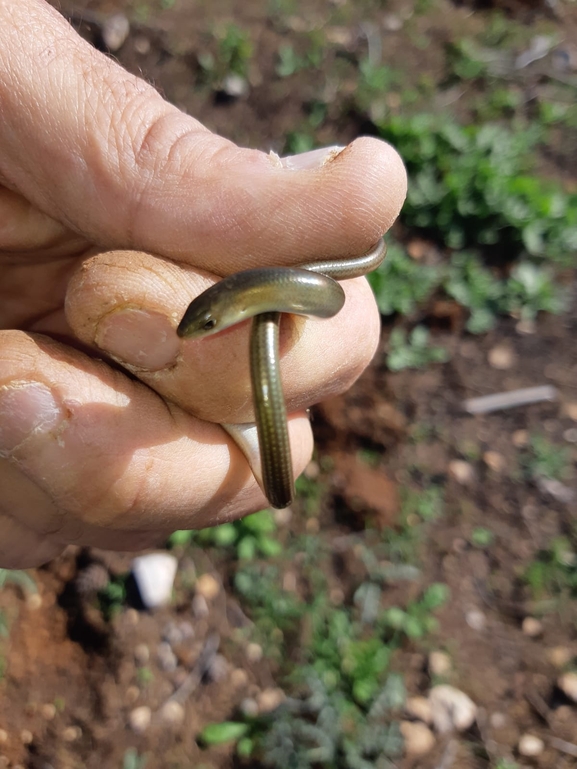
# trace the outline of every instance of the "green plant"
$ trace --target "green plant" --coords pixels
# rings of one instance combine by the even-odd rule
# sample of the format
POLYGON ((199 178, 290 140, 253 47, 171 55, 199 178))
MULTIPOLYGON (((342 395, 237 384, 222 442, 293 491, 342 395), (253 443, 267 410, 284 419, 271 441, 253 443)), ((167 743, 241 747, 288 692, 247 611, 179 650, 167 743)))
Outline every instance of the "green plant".
POLYGON ((227 523, 197 531, 181 530, 173 533, 169 539, 169 546, 185 547, 194 542, 202 546, 214 546, 220 548, 234 548, 238 559, 243 560, 251 560, 260 555, 266 558, 273 557, 279 554, 282 548, 279 542, 273 536, 276 531, 276 525, 273 512, 267 509, 250 515, 231 523, 227 523))
POLYGON ((505 290, 503 282, 494 277, 490 270, 483 266, 476 254, 465 252, 455 255, 450 263, 444 283, 444 287, 447 293, 471 312, 466 327, 472 333, 483 333, 494 326, 497 315, 504 309, 504 296, 505 290))
POLYGON ((552 540, 547 548, 540 553, 537 559, 530 564, 524 575, 524 581, 528 584, 533 596, 537 600, 549 595, 567 594, 573 597, 577 596, 577 555, 566 537, 559 537, 552 540))
POLYGON ((540 478, 560 480, 567 479, 570 470, 571 452, 569 448, 556 445, 540 434, 532 434, 527 449, 521 456, 521 462, 527 477, 534 480, 540 478))
POLYGON ((472 531, 471 538, 471 543, 475 546, 479 548, 484 548, 488 547, 493 543, 494 537, 493 532, 486 528, 482 527, 477 527, 472 531))
POLYGON ((408 256, 405 250, 397 243, 390 243, 387 252, 387 257, 377 270, 369 275, 368 279, 376 298, 377 304, 382 315, 390 315, 397 312, 403 315, 410 315, 417 307, 421 303, 428 299, 440 281, 442 274, 439 268, 419 264, 408 256))
POLYGON ((112 577, 107 585, 103 589, 98 592, 98 597, 100 609, 107 620, 111 619, 120 612, 126 601, 127 593, 126 588, 126 584, 129 574, 112 577))
POLYGON ((379 626, 390 633, 392 638, 398 638, 400 634, 412 639, 421 638, 437 629, 437 619, 432 615, 434 611, 442 606, 447 600, 449 596, 449 589, 444 583, 433 583, 425 591, 421 599, 410 603, 404 610, 398 607, 390 607, 384 613, 379 622, 379 626))
POLYGON ((524 260, 514 267, 506 286, 505 304, 508 312, 521 318, 532 320, 542 311, 559 314, 566 308, 566 296, 554 283, 551 271, 524 260))
POLYGON ((206 51, 199 54, 198 61, 210 82, 219 86, 227 75, 235 74, 244 78, 248 75, 248 70, 253 53, 253 48, 249 33, 235 24, 230 24, 215 28, 213 34, 216 45, 216 54, 206 51))
POLYGON ((446 362, 449 356, 446 350, 440 347, 431 347, 429 343, 429 331, 422 326, 416 326, 407 337, 405 329, 397 328, 391 332, 389 343, 389 351, 387 357, 387 366, 392 371, 399 371, 406 368, 422 368, 432 363, 439 362, 446 362))
POLYGON ((532 175, 534 148, 542 135, 542 128, 535 124, 529 129, 510 130, 493 124, 461 126, 450 120, 424 115, 411 117, 395 116, 379 124, 380 134, 396 146, 404 160, 410 176, 407 202, 401 215, 406 225, 428 230, 448 247, 457 249, 481 245, 498 246, 508 261, 526 252, 537 258, 551 258, 566 264, 572 263, 577 245, 577 194, 566 192, 560 184, 532 175))

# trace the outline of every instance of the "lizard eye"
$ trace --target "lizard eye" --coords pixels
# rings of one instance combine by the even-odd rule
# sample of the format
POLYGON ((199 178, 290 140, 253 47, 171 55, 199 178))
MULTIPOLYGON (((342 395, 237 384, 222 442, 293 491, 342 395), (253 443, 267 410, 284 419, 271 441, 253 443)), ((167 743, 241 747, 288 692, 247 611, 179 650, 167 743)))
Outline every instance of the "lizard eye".
POLYGON ((204 324, 203 329, 208 331, 215 327, 217 322, 215 318, 209 318, 204 324))

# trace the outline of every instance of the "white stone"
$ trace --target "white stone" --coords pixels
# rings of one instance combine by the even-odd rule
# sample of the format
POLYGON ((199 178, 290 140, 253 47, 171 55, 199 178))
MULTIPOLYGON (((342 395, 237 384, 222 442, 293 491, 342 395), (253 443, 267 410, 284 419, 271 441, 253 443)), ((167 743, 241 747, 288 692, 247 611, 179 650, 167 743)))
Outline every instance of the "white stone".
POLYGON ((428 699, 424 697, 416 696, 407 699, 405 706, 405 712, 410 716, 427 724, 432 724, 433 720, 433 716, 430 703, 428 699))
POLYGON ((166 724, 172 726, 178 726, 184 721, 185 713, 184 707, 178 702, 169 700, 161 707, 160 714, 161 720, 166 724))
POLYGON ((463 731, 469 728, 475 721, 477 710, 475 703, 463 692, 454 687, 447 685, 439 685, 432 688, 429 694, 429 700, 432 710, 434 727, 441 733, 447 733, 454 730, 463 731))
POLYGON ((452 668, 451 659, 447 653, 440 651, 433 651, 429 653, 428 662, 428 667, 431 675, 441 677, 448 675, 452 668))
POLYGON ((566 696, 575 702, 577 702, 577 673, 573 672, 569 672, 560 676, 557 681, 559 688, 563 691, 566 696))
POLYGON ((140 706, 131 711, 129 718, 129 725, 133 731, 140 734, 147 730, 151 722, 152 714, 151 709, 147 706, 140 706))
POLYGON ((248 644, 246 648, 246 656, 249 662, 254 663, 260 662, 263 656, 263 651, 262 647, 258 644, 253 642, 248 644))
POLYGON ((143 604, 150 609, 165 605, 170 601, 178 563, 176 558, 168 553, 153 553, 135 558, 132 563, 132 570, 143 604))
POLYGON ((448 472, 460 485, 469 485, 475 480, 475 472, 473 466, 469 463, 463 460, 452 460, 448 466, 448 472))
POLYGON ((491 349, 488 354, 488 361, 491 367, 502 370, 506 370, 512 367, 512 366, 515 361, 515 356, 513 351, 508 346, 502 345, 498 345, 491 349))
POLYGON ((418 722, 402 721, 400 724, 400 730, 404 740, 405 753, 409 756, 421 756, 429 752, 433 747, 435 743, 435 738, 431 730, 423 723, 418 722))
POLYGON ((485 614, 481 611, 477 609, 472 609, 467 612, 465 616, 466 624, 472 629, 479 632, 485 628, 486 624, 486 618, 485 614))
POLYGON ((120 49, 125 42, 130 32, 130 26, 128 18, 122 13, 118 13, 110 16, 105 20, 102 26, 102 38, 109 51, 114 52, 120 49))
POLYGON ((519 738, 518 748, 519 754, 525 757, 535 757, 541 754, 544 749, 544 742, 537 736, 530 734, 524 734, 519 738))

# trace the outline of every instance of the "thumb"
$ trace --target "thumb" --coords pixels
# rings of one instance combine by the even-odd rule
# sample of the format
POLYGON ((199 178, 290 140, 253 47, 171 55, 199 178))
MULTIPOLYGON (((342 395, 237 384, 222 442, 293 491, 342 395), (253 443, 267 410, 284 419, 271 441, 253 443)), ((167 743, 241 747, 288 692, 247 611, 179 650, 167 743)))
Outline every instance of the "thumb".
POLYGON ((153 88, 127 72, 83 41, 63 18, 43 0, 0 1, 0 177, 47 214, 100 245, 115 248, 131 248, 160 253, 221 274, 257 264, 298 262, 316 255, 323 257, 360 253, 369 248, 396 218, 404 198, 407 182, 401 160, 391 147, 375 139, 359 139, 339 154, 332 152, 301 156, 287 164, 262 152, 238 148, 163 100, 153 88))

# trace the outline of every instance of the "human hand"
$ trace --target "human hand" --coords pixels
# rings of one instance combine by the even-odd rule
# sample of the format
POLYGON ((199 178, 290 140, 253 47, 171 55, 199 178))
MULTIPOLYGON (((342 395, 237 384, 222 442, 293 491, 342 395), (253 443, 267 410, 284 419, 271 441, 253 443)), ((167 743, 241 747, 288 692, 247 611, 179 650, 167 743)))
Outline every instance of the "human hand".
MULTIPOLYGON (((22 568, 48 561, 70 543, 134 551, 156 543, 174 529, 212 525, 244 515, 267 504, 242 454, 218 423, 251 420, 246 324, 199 342, 181 342, 174 330, 189 301, 220 276, 256 265, 295 264, 313 259, 362 254, 391 226, 403 202, 406 186, 403 164, 390 146, 373 139, 359 139, 324 166, 318 153, 279 163, 264 153, 240 148, 213 134, 79 38, 65 20, 42 0, 0 0, 0 330, 0 456, 0 567, 22 568)), ((284 324, 281 352, 295 474, 303 470, 312 450, 311 428, 303 411, 308 405, 349 387, 370 361, 379 337, 379 318, 368 284, 364 279, 345 282, 346 306, 334 319, 284 324)))

